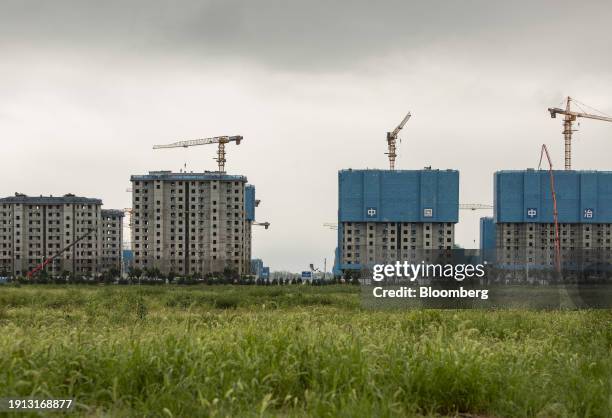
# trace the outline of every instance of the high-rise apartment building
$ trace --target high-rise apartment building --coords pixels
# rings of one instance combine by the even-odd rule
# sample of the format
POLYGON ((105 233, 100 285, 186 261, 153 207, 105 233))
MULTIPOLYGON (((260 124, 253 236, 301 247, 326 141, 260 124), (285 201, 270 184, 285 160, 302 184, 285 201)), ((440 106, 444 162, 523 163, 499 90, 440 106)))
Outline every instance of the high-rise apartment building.
MULTIPOLYGON (((555 228, 553 212, 554 208, 549 171, 543 170, 523 170, 521 171, 500 171, 495 173, 494 178, 495 214, 494 225, 496 263, 503 268, 521 269, 532 268, 552 268, 555 264, 555 228)), ((562 267, 569 270, 578 268, 585 263, 612 263, 612 172, 559 170, 553 172, 558 216, 560 249, 562 267)))
POLYGON ((221 174, 216 172, 194 173, 173 173, 169 171, 153 171, 146 175, 135 175, 131 177, 133 195, 132 246, 134 258, 134 267, 142 269, 158 269, 165 273, 173 272, 179 275, 221 273, 228 269, 240 274, 248 274, 250 270, 250 252, 251 246, 249 217, 247 213, 246 184, 248 180, 244 176, 221 174))
POLYGON ((339 175, 338 246, 334 270, 336 275, 346 270, 358 270, 382 263, 394 263, 398 261, 420 261, 426 253, 432 254, 454 249, 454 227, 458 217, 459 173, 453 170, 426 170, 341 170, 339 175))
POLYGON ((122 252, 123 230, 123 222, 124 212, 120 210, 106 209, 101 209, 102 227, 102 266, 104 270, 112 270, 121 271, 122 267, 122 252))
MULTIPOLYGON (((103 261, 103 236, 107 235, 107 231, 102 221, 102 200, 80 197, 69 194, 59 197, 48 196, 32 197, 21 194, 0 199, 0 271, 14 276, 22 276, 49 257, 62 253, 44 268, 51 275, 58 275, 65 272, 85 276, 93 276, 102 272, 106 267, 103 261), (76 241, 79 242, 67 250, 61 251, 76 241)), ((119 251, 114 260, 109 253, 108 263, 120 263, 121 256, 119 251)))

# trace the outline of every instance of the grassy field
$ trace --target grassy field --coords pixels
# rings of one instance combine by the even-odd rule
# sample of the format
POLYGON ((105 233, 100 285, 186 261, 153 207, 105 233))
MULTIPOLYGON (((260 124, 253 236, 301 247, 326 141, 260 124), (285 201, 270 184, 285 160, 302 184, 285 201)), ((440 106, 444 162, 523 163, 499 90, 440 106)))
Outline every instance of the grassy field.
POLYGON ((0 398, 21 396, 73 398, 78 402, 76 414, 88 416, 241 416, 303 416, 352 417, 429 416, 606 417, 612 409, 612 311, 490 311, 462 310, 367 311, 360 309, 358 288, 351 286, 216 287, 30 286, 0 286, 0 398))

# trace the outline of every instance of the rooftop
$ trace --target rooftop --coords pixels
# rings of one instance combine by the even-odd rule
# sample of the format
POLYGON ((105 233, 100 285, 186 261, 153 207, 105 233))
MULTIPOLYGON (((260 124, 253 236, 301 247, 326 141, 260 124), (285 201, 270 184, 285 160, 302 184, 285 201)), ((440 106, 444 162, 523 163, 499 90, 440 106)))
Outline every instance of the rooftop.
MULTIPOLYGON (((588 170, 574 170, 554 169, 553 172, 555 174, 566 174, 568 175, 573 174, 596 173, 611 174, 612 171, 588 170)), ((527 168, 522 170, 499 170, 495 173, 527 173, 525 172, 532 173, 544 173, 548 174, 549 172, 548 168, 542 169, 527 168)))
POLYGON ((73 204, 81 204, 102 205, 102 200, 95 198, 89 198, 76 196, 72 194, 68 194, 59 197, 51 196, 29 196, 19 193, 15 193, 15 196, 0 198, 0 204, 25 204, 48 205, 73 204))
POLYGON ((237 175, 230 175, 217 172, 191 173, 184 172, 178 173, 174 173, 170 171, 150 171, 149 174, 143 175, 132 175, 130 179, 132 181, 148 181, 152 180, 169 181, 208 181, 212 180, 223 181, 239 181, 246 182, 247 178, 245 176, 237 175))
POLYGON ((338 170, 340 172, 370 172, 393 173, 410 173, 428 171, 438 171, 455 172, 458 170, 452 169, 437 169, 430 166, 421 169, 405 170, 400 170, 378 169, 372 169, 368 168, 362 169, 355 169, 351 168, 338 170))
POLYGON ((122 217, 124 216, 124 212, 122 210, 114 209, 102 209, 101 211, 101 215, 104 216, 113 216, 122 217))

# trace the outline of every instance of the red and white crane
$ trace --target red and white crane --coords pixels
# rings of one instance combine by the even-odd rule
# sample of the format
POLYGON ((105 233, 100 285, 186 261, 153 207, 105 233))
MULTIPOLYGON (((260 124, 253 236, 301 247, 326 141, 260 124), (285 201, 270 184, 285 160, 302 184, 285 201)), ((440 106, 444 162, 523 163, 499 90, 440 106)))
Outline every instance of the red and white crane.
POLYGON ((549 153, 547 148, 544 143, 542 146, 538 170, 540 169, 543 158, 545 154, 549 164, 549 171, 551 191, 553 202, 553 216, 555 231, 555 241, 554 245, 555 251, 555 267, 557 272, 561 273, 561 262, 560 241, 559 230, 558 215, 556 195, 554 180, 553 167, 552 161, 549 153))
POLYGON ((28 278, 32 278, 32 276, 42 270, 50 263, 54 260, 59 257, 65 252, 90 235, 96 230, 94 229, 89 229, 87 233, 81 236, 77 239, 53 255, 47 258, 41 263, 36 266, 26 274, 28 278))

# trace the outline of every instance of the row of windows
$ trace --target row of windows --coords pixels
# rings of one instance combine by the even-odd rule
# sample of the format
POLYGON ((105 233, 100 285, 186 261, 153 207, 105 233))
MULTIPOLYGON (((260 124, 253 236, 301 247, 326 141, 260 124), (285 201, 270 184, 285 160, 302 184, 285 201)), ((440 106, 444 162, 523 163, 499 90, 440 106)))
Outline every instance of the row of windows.
MULTIPOLYGON (((141 262, 146 264, 147 259, 143 259, 143 257, 149 257, 148 253, 145 252, 141 255, 135 252, 135 263, 141 263, 141 262)), ((206 257, 207 255, 203 253, 191 253, 192 257, 198 257, 201 259, 206 257)), ((170 254, 170 257, 184 257, 183 252, 179 252, 175 253, 174 252, 170 254)), ((240 252, 226 252, 226 254, 231 256, 233 254, 234 257, 240 257, 240 252)), ((216 260, 219 254, 210 255, 211 259, 216 260)), ((163 258, 159 255, 156 255, 155 258, 156 260, 160 260, 163 258)), ((192 263, 198 260, 196 259, 192 259, 192 263)), ((170 261, 176 261, 171 259, 170 261)), ((239 258, 236 259, 238 262, 239 258)), ((176 259, 179 260, 181 259, 176 259)))

